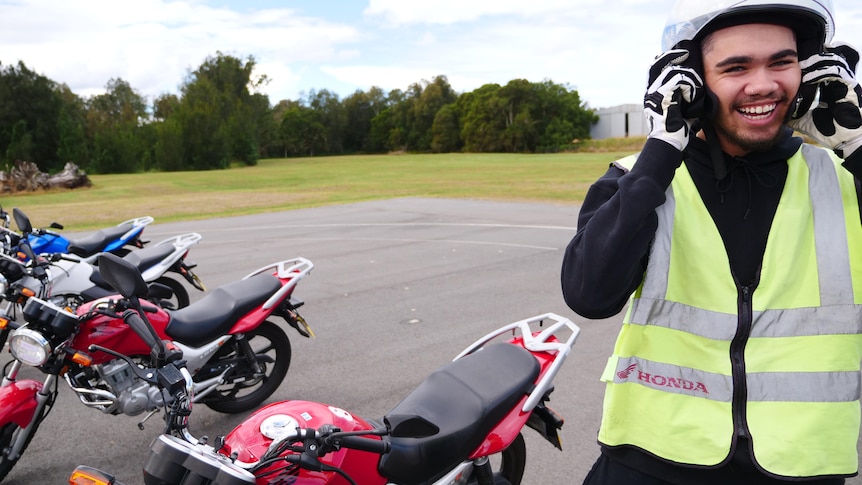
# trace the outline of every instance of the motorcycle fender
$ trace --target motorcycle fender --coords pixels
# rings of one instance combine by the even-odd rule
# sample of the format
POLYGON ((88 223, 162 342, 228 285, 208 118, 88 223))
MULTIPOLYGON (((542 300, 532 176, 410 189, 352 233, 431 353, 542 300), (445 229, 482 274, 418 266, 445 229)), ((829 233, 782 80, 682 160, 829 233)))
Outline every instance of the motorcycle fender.
POLYGON ((553 410, 547 407, 544 403, 540 403, 532 412, 527 422, 527 426, 535 430, 544 438, 557 448, 562 450, 562 446, 558 431, 563 425, 564 419, 553 410))
POLYGON ((27 426, 31 421, 34 415, 37 404, 35 397, 38 392, 42 390, 43 384, 40 382, 32 380, 22 380, 11 383, 4 387, 0 388, 0 427, 12 422, 23 428, 27 426))

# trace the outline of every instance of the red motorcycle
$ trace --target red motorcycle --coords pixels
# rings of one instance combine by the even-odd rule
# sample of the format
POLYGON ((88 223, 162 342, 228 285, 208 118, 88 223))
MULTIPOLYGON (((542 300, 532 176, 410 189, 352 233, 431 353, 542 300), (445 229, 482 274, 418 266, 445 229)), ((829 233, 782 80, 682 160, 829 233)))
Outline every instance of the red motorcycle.
POLYGON ((0 389, 0 481, 5 477, 17 461, 56 400, 58 383, 62 378, 83 404, 107 414, 137 415, 148 411, 140 425, 171 400, 157 382, 151 382, 135 371, 143 367, 160 369, 182 355, 196 401, 220 412, 236 413, 254 409, 275 391, 287 373, 291 356, 290 342, 283 329, 267 319, 271 316, 280 316, 306 338, 314 335, 297 310, 304 302, 292 297, 296 284, 314 268, 312 262, 301 257, 261 268, 242 279, 219 287, 183 309, 165 310, 142 300, 152 292, 134 265, 112 254, 104 254, 98 258, 102 277, 123 295, 104 298, 80 305, 76 315, 40 298, 30 297, 23 309, 24 325, 0 318, 0 326, 5 324, 15 329, 9 334, 8 345, 14 359, 7 364, 0 389), (46 375, 44 382, 16 379, 22 364, 36 367, 46 375), (153 340, 164 344, 160 352, 153 352, 153 340), (146 315, 146 324, 140 324, 139 314, 146 315))
MULTIPOLYGON (((143 471, 146 485, 187 485, 209 483, 224 485, 276 484, 335 485, 352 484, 519 485, 523 477, 527 454, 521 431, 525 426, 535 429, 556 447, 561 447, 557 431, 564 421, 545 405, 553 388, 552 382, 576 340, 580 329, 569 320, 554 314, 545 314, 503 326, 468 347, 451 362, 434 372, 380 420, 367 421, 336 406, 306 401, 283 401, 262 408, 225 436, 209 441, 192 438, 187 426, 193 390, 177 384, 177 379, 163 379, 175 388, 165 433, 153 440, 143 471)), ((71 484, 120 484, 110 475, 85 466, 77 468, 70 479, 71 484)))

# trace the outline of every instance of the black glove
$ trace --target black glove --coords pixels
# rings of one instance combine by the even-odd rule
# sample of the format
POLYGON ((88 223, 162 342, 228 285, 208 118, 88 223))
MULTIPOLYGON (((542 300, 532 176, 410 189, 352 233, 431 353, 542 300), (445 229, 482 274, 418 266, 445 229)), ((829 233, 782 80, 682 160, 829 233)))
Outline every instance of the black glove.
POLYGON ((699 73, 699 49, 696 45, 691 49, 681 48, 670 50, 657 57, 650 69, 648 85, 644 100, 644 112, 650 125, 649 137, 662 140, 681 151, 687 146, 691 132, 691 126, 694 120, 698 118, 703 110, 704 88, 702 77, 699 73))
POLYGON ((802 113, 798 113, 798 118, 789 120, 789 126, 809 136, 825 147, 833 149, 839 157, 846 158, 862 145, 862 89, 855 77, 855 70, 859 60, 859 53, 848 44, 826 47, 826 52, 815 54, 799 62, 802 69, 802 85, 799 92, 808 96, 819 88, 819 98, 813 108, 802 113))

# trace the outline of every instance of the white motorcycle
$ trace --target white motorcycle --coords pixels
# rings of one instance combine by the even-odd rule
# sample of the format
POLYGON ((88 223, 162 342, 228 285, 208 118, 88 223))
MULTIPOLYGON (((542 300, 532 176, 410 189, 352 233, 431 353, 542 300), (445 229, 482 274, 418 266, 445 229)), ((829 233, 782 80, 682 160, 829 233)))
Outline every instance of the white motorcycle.
MULTIPOLYGON (((25 236, 17 242, 27 261, 4 254, 0 266, 3 270, 0 276, 0 292, 8 303, 6 315, 15 316, 14 306, 23 305, 27 298, 35 296, 73 311, 83 303, 114 294, 115 290, 100 275, 97 264, 100 253, 86 258, 71 254, 59 253, 35 255, 25 236)), ((152 299, 165 308, 176 309, 188 306, 190 301, 188 292, 179 280, 166 276, 170 271, 179 274, 198 290, 205 291, 205 286, 193 270, 196 265, 186 259, 190 248, 199 242, 202 237, 199 233, 188 233, 166 239, 156 244, 130 252, 123 258, 140 271, 144 279, 153 289, 152 299)), ((27 235, 33 231, 28 217, 14 208, 13 215, 22 234, 27 235)))

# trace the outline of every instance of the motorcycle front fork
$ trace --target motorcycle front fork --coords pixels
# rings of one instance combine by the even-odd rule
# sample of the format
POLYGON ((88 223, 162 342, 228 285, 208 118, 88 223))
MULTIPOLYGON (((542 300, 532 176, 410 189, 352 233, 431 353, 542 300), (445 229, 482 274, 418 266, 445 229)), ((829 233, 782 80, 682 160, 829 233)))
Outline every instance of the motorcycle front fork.
MULTIPOLYGON (((8 450, 4 450, 7 459, 13 461, 18 459, 27 443, 30 436, 34 433, 36 428, 44 416, 46 405, 51 401, 53 392, 51 391, 54 387, 58 378, 56 375, 49 374, 44 381, 43 387, 39 392, 35 394, 36 406, 31 420, 25 428, 19 430, 10 446, 8 450)), ((6 379, 4 376, 4 384, 6 379)))
POLYGON ((17 360, 13 360, 8 364, 8 368, 5 373, 3 377, 2 382, 0 382, 0 387, 4 387, 15 381, 17 379, 17 375, 23 363, 17 360))

